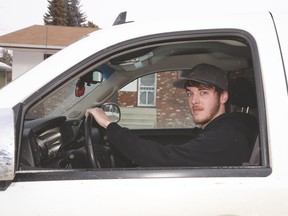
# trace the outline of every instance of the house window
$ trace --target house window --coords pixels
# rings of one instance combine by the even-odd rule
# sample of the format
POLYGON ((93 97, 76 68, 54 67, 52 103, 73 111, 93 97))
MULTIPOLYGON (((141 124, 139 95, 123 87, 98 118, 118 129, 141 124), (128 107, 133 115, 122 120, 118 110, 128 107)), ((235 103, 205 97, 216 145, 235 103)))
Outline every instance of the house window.
POLYGON ((155 106, 156 102, 156 78, 155 74, 152 74, 139 78, 138 83, 138 106, 142 106, 151 107, 155 106))
POLYGON ((44 54, 44 60, 48 58, 54 54, 44 54))

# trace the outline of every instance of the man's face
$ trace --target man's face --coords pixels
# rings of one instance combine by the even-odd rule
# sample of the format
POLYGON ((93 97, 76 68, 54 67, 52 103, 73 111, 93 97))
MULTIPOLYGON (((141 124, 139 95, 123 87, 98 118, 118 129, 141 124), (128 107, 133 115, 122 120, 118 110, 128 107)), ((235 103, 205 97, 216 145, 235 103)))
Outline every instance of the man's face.
POLYGON ((227 92, 224 91, 220 96, 217 93, 214 88, 200 87, 187 87, 186 89, 188 104, 192 115, 196 124, 201 124, 203 128, 212 120, 216 117, 224 113, 225 111, 225 102, 227 101, 228 97, 227 92))

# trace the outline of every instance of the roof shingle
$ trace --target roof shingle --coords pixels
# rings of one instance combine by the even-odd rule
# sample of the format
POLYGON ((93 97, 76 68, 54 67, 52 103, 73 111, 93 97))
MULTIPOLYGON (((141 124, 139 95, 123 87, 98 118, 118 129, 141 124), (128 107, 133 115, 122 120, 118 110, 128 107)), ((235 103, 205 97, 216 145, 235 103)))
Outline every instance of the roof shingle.
POLYGON ((18 44, 21 48, 23 45, 28 46, 30 45, 34 47, 46 45, 47 46, 59 46, 64 47, 69 45, 75 42, 80 39, 84 36, 99 29, 98 28, 80 27, 55 26, 52 25, 35 25, 28 27, 8 34, 0 36, 0 46, 9 47, 9 44, 14 46, 18 44))

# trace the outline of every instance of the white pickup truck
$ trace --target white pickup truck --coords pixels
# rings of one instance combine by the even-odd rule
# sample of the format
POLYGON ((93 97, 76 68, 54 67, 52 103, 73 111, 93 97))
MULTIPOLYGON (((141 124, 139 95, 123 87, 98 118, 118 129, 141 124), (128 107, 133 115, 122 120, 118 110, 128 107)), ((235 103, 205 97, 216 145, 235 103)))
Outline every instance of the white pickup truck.
POLYGON ((287 14, 268 12, 253 13, 205 14, 201 16, 192 13, 184 15, 185 19, 172 15, 172 21, 146 23, 128 23, 97 31, 53 55, 0 90, 0 216, 69 215, 126 215, 182 215, 255 216, 288 215, 288 144, 287 139, 288 109, 287 86, 288 44, 287 14), (257 118, 259 128, 258 137, 251 145, 251 159, 239 166, 175 167, 143 167, 128 159, 109 144, 105 138, 105 130, 94 124, 89 125, 85 116, 85 109, 106 104, 107 113, 116 118, 120 125, 127 127, 134 133, 146 139, 154 140, 163 144, 183 142, 197 134, 197 126, 193 123, 186 105, 185 95, 171 85, 173 80, 185 75, 186 71, 201 62, 217 65, 226 71, 231 83, 237 80, 247 80, 230 90, 229 112, 244 112, 257 118), (92 147, 87 144, 92 140, 92 147))

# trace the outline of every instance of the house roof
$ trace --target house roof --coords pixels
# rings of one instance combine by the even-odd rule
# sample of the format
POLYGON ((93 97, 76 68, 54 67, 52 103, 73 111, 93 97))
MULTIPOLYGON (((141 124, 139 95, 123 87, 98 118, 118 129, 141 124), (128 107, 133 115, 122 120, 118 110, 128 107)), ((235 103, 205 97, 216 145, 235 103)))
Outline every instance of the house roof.
POLYGON ((55 26, 52 25, 35 25, 4 35, 0 36, 0 47, 13 48, 50 48, 54 48, 59 47, 60 49, 69 45, 75 42, 80 39, 84 36, 94 31, 99 30, 98 28, 80 27, 55 26))

